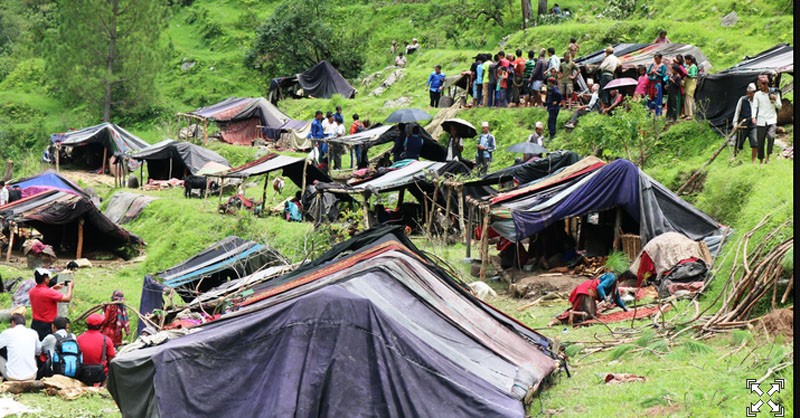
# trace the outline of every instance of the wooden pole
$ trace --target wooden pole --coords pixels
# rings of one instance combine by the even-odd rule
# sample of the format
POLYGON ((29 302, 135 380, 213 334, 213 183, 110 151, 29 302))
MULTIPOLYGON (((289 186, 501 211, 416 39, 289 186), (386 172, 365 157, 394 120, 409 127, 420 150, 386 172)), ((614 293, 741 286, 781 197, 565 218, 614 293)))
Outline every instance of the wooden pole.
POLYGON ((55 158, 56 166, 56 171, 59 172, 60 172, 60 144, 58 143, 57 142, 55 148, 56 154, 55 158))
MULTIPOLYGON (((446 219, 451 220, 450 212, 452 193, 452 188, 447 187, 446 199, 445 212, 446 219)), ((447 225, 442 225, 444 230, 444 243, 446 246, 448 242, 448 238, 449 226, 447 225)))
POLYGON ((78 235, 77 242, 76 259, 82 258, 82 254, 84 237, 84 227, 83 229, 84 222, 84 218, 80 218, 78 222, 78 235))
POLYGON ((456 186, 457 190, 458 202, 457 201, 458 209, 458 213, 459 227, 462 233, 462 241, 466 242, 466 238, 467 234, 465 226, 464 217, 464 203, 463 186, 461 185, 456 186))
POLYGON ((465 231, 466 253, 466 258, 470 259, 471 257, 472 222, 472 218, 473 208, 471 204, 467 209, 467 226, 465 231))
POLYGON ((266 208, 266 204, 267 186, 269 181, 270 173, 268 172, 265 177, 262 194, 262 205, 265 209, 266 208))
POLYGON ((101 170, 101 174, 105 175, 105 169, 107 161, 108 156, 107 158, 108 148, 106 147, 104 147, 103 158, 101 170))
POLYGON ((143 175, 143 171, 145 163, 143 160, 140 164, 140 188, 142 189, 144 188, 143 175))
POLYGON ((368 202, 369 196, 366 192, 362 195, 363 197, 362 206, 364 213, 364 218, 366 229, 370 229, 371 227, 371 223, 369 213, 369 204, 368 202))
POLYGON ((618 250, 620 247, 621 233, 622 211, 622 207, 617 207, 616 209, 615 222, 614 231, 613 246, 612 244, 614 250, 618 250))
POLYGON ((6 257, 6 263, 9 263, 14 242, 14 234, 15 224, 12 220, 9 225, 9 240, 7 252, 6 257))
POLYGON ((173 172, 172 174, 173 168, 173 160, 170 156, 169 163, 169 170, 168 179, 173 177, 173 172))
POLYGON ((204 145, 207 145, 208 139, 208 119, 204 119, 204 145))
POLYGON ((399 208, 401 207, 404 201, 405 191, 406 193, 406 188, 401 188, 399 192, 398 199, 396 207, 399 208))
POLYGON ((490 213, 489 206, 486 206, 483 221, 483 225, 481 231, 481 257, 480 280, 485 281, 488 262, 488 234, 490 213))
POLYGON ((304 161, 304 164, 302 178, 301 196, 301 200, 304 195, 306 190, 307 180, 307 173, 309 161, 307 157, 304 161))
POLYGON ((427 225, 426 229, 429 236, 431 233, 432 226, 434 215, 436 208, 436 202, 438 197, 439 185, 438 179, 435 182, 433 197, 431 204, 430 210, 428 214, 427 225))

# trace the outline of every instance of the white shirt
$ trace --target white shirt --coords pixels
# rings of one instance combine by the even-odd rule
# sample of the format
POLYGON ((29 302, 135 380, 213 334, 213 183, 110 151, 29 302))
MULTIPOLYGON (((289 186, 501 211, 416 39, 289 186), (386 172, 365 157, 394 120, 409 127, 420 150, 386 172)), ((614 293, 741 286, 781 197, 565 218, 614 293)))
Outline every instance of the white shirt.
POLYGON ((539 134, 535 132, 528 136, 527 142, 531 143, 535 143, 539 145, 543 145, 543 135, 539 135, 539 134))
POLYGON ((452 137, 448 143, 446 160, 449 161, 456 159, 456 156, 454 148, 456 144, 459 146, 463 147, 463 139, 461 138, 455 138, 455 142, 453 138, 452 137))
POLYGON ((330 122, 329 123, 327 119, 322 120, 322 125, 323 131, 325 136, 335 136, 336 134, 337 123, 334 121, 335 122, 330 122))
POLYGON ((754 95, 752 107, 753 116, 756 118, 756 126, 768 126, 777 124, 777 109, 780 109, 781 105, 780 95, 776 93, 776 100, 773 104, 769 98, 768 94, 758 90, 754 95))
POLYGON ((560 58, 556 55, 554 55, 549 58, 548 64, 547 71, 554 69, 558 71, 560 67, 560 58))
POLYGON ((62 337, 70 336, 74 339, 76 338, 74 334, 68 333, 63 329, 59 329, 53 334, 48 335, 42 340, 41 345, 41 351, 48 353, 52 356, 53 351, 54 352, 57 341, 56 334, 62 337))
POLYGON ((335 130, 335 136, 339 137, 344 136, 345 131, 344 126, 343 124, 338 124, 337 122, 335 130))
POLYGON ((7 188, 3 186, 1 190, 0 188, 0 206, 2 206, 7 204, 9 199, 9 192, 7 188))
POLYGON ((395 60, 395 65, 399 67, 404 67, 406 64, 406 60, 405 56, 397 56, 395 60))
POLYGON ((593 92, 591 96, 590 100, 587 106, 588 106, 587 110, 594 110, 595 107, 599 98, 599 96, 598 92, 593 92))
POLYGON ((615 55, 611 54, 605 57, 601 63, 599 67, 599 71, 608 71, 612 73, 616 70, 620 63, 619 59, 615 55))
POLYGON ((18 380, 30 380, 35 379, 38 370, 35 358, 35 356, 41 353, 41 346, 37 332, 22 325, 17 325, 12 328, 7 329, 0 334, 0 348, 7 347, 7 352, 6 373, 9 379, 18 380))

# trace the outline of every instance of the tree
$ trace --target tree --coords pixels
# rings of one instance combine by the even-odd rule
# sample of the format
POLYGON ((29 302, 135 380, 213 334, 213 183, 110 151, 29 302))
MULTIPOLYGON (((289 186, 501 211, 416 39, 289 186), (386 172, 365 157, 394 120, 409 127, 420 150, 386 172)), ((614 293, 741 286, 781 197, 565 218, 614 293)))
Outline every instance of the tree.
POLYGON ((531 0, 521 0, 522 14, 522 25, 524 30, 527 26, 527 23, 533 20, 533 13, 531 0))
POLYGON ((103 121, 110 121, 113 112, 134 113, 146 107, 152 101, 155 91, 155 76, 162 63, 158 41, 165 22, 163 2, 156 0, 65 0, 58 5, 58 30, 51 42, 52 51, 48 55, 49 72, 56 78, 62 94, 71 102, 88 104, 90 109, 101 108, 103 121))
POLYGON ((327 60, 347 78, 356 77, 360 72, 364 63, 363 49, 359 34, 348 32, 347 28, 338 28, 334 26, 335 22, 326 19, 335 18, 336 13, 330 13, 332 5, 325 1, 295 0, 283 4, 256 30, 256 38, 245 58, 246 65, 261 72, 270 78, 290 74, 295 74, 303 71, 323 60, 327 60))
POLYGON ((546 15, 547 13, 547 0, 539 0, 538 3, 538 7, 537 14, 540 15, 546 15))

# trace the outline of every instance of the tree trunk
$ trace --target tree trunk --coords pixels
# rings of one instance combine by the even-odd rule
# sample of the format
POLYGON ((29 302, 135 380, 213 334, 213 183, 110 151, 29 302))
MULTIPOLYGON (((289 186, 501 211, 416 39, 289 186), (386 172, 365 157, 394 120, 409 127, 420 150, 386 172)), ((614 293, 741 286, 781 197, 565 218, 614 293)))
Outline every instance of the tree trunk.
POLYGON ((547 14, 547 0, 539 0, 538 3, 538 7, 537 14, 539 15, 543 15, 547 14))
POLYGON ((531 0, 521 0, 522 16, 522 24, 523 30, 527 28, 527 23, 533 19, 533 15, 532 6, 531 0))
POLYGON ((103 122, 109 122, 111 118, 112 92, 114 72, 114 66, 116 58, 117 20, 119 12, 119 5, 118 0, 111 0, 112 10, 111 17, 108 28, 108 54, 106 62, 106 77, 104 81, 105 86, 105 90, 103 102, 103 122))

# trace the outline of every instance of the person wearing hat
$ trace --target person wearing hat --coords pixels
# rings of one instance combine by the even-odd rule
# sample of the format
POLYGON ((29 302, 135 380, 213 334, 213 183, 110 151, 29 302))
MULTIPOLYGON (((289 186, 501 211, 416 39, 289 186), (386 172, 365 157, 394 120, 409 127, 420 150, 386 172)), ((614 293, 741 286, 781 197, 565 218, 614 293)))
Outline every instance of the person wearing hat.
MULTIPOLYGON (((526 142, 533 143, 543 146, 544 142, 544 137, 543 133, 544 129, 544 124, 540 121, 535 122, 535 129, 533 133, 528 136, 526 142)), ((527 161, 534 157, 538 155, 530 154, 523 154, 523 161, 527 161)), ((539 153, 538 156, 542 156, 539 153)))
POLYGON ((100 328, 105 321, 104 315, 93 313, 86 318, 87 331, 77 337, 78 344, 83 357, 81 375, 81 381, 88 385, 98 385, 103 383, 107 377, 108 369, 108 364, 116 355, 112 340, 100 332, 100 328))
POLYGON ((430 75, 426 82, 426 87, 428 88, 430 96, 430 106, 437 109, 441 96, 446 76, 441 71, 441 65, 435 65, 434 70, 430 75))
POLYGON ((740 98, 737 102, 732 123, 732 129, 738 129, 734 150, 734 158, 743 148, 745 139, 748 139, 751 150, 751 161, 754 165, 757 159, 758 145, 756 130, 753 121, 753 99, 756 91, 756 87, 754 83, 749 83, 746 88, 746 94, 740 98))
POLYGON ((556 77, 548 77, 548 87, 546 99, 546 106, 548 113, 548 126, 549 138, 551 141, 554 137, 556 132, 556 123, 558 114, 560 110, 563 97, 560 91, 556 85, 556 77))
POLYGON ((481 129, 482 133, 479 137, 477 146, 476 163, 479 175, 483 175, 487 173, 490 164, 492 160, 492 154, 496 148, 496 141, 494 136, 489 131, 489 123, 485 121, 481 123, 481 129))
POLYGON ((0 334, 0 349, 5 348, 7 353, 5 357, 0 356, 0 372, 4 379, 17 381, 32 380, 36 378, 38 369, 36 361, 36 356, 42 352, 41 344, 36 331, 30 329, 25 326, 26 321, 24 315, 19 313, 15 313, 10 316, 10 327, 0 334))
POLYGON ((413 38, 411 44, 407 44, 406 47, 406 55, 410 55, 418 50, 420 46, 418 42, 417 38, 413 38))
POLYGON ((35 277, 36 286, 29 291, 29 296, 32 315, 31 329, 35 330, 38 333, 40 341, 52 332, 51 326, 53 321, 57 315, 57 304, 60 302, 71 302, 73 295, 74 282, 70 281, 67 285, 67 294, 65 295, 58 291, 64 284, 57 284, 51 288, 49 287, 50 277, 50 271, 44 268, 37 268, 34 273, 35 277))
POLYGON ((776 134, 777 122, 777 112, 781 107, 780 91, 770 92, 768 78, 766 79, 759 77, 756 86, 757 90, 753 97, 753 121, 756 126, 758 151, 757 157, 761 163, 768 163, 770 154, 772 153, 776 134))
POLYGON ((600 87, 600 99, 605 106, 609 105, 609 93, 604 88, 608 83, 614 79, 614 75, 617 69, 620 65, 619 59, 615 56, 613 47, 610 46, 605 49, 605 56, 598 68, 600 74, 598 80, 600 87))

